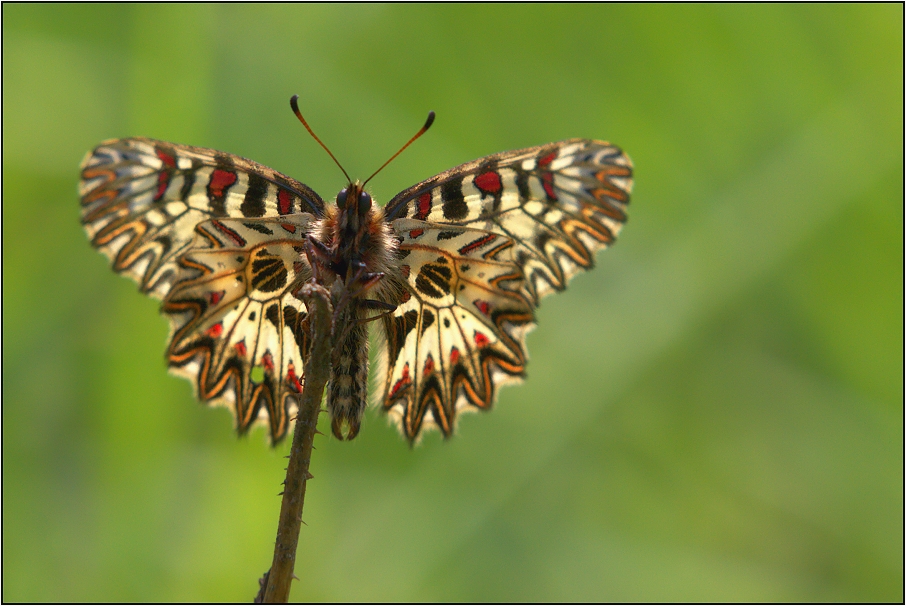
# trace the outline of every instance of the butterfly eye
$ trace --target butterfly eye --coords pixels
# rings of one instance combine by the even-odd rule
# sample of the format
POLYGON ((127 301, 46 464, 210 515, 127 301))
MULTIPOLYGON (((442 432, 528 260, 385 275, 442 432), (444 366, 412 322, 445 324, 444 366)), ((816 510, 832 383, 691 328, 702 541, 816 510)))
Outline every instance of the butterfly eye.
POLYGON ((342 207, 345 205, 347 197, 347 188, 343 188, 339 193, 336 200, 337 207, 342 207))
POLYGON ((363 217, 371 208, 372 204, 372 200, 370 195, 363 191, 359 193, 358 204, 358 214, 363 217))

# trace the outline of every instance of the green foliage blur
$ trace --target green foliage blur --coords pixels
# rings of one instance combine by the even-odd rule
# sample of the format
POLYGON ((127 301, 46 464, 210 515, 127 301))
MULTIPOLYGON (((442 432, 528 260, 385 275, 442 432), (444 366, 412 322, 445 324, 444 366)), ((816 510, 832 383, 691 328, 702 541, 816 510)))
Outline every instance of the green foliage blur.
POLYGON ((292 598, 304 601, 903 601, 903 5, 388 5, 2 5, 3 22, 3 459, 3 601, 250 601, 271 558, 288 444, 271 449, 262 430, 237 440, 229 412, 196 404, 188 382, 168 375, 162 358, 168 328, 157 307, 91 249, 80 225, 76 188, 80 158, 103 139, 140 135, 234 152, 285 172, 332 199, 344 178, 291 114, 288 99, 297 92, 308 121, 354 177, 370 174, 436 111, 435 127, 372 182, 380 203, 411 184, 482 155, 572 137, 605 138, 623 147, 635 161, 636 188, 622 239, 564 293, 544 300, 528 343, 531 360, 526 384, 504 389, 493 412, 463 417, 454 439, 431 435, 413 449, 373 410, 353 443, 317 437, 292 598))

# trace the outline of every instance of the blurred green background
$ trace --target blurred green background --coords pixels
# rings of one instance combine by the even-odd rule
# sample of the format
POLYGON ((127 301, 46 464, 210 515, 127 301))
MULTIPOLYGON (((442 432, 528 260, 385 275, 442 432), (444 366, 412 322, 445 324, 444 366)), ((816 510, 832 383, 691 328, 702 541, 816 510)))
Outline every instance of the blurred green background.
POLYGON ((297 92, 308 121, 354 176, 368 175, 418 128, 431 108, 439 115, 433 130, 372 182, 378 200, 459 163, 492 153, 572 137, 606 138, 625 148, 636 164, 636 188, 622 240, 562 294, 544 300, 528 343, 531 359, 527 384, 504 389, 494 412, 462 418, 457 437, 445 442, 434 433, 413 449, 373 410, 353 444, 317 438, 292 599, 310 601, 903 601, 903 5, 625 6, 3 5, 3 601, 249 601, 271 561, 287 445, 271 450, 262 430, 237 440, 229 412, 195 404, 189 383, 165 372, 166 322, 132 282, 113 274, 80 229, 76 187, 81 156, 103 139, 139 135, 234 152, 296 177, 331 199, 345 181, 292 115, 287 100, 297 92))

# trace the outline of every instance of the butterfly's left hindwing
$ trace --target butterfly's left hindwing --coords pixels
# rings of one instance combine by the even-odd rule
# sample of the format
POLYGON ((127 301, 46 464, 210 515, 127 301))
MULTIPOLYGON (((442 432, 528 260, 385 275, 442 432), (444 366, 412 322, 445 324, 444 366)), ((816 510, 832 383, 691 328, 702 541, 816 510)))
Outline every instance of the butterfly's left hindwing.
POLYGON ((171 371, 192 381, 198 398, 213 404, 224 404, 235 412, 239 432, 245 431, 256 421, 268 421, 273 441, 282 438, 297 407, 296 396, 301 392, 303 381, 303 352, 307 352, 306 307, 296 295, 297 288, 311 278, 311 269, 305 258, 303 245, 312 225, 311 214, 302 214, 278 219, 232 219, 212 220, 199 225, 193 247, 180 257, 181 276, 163 301, 162 310, 170 319, 171 333, 167 356, 171 371))
POLYGON ((521 377, 526 359, 524 339, 534 320, 533 309, 544 295, 561 290, 578 270, 592 267, 596 251, 612 244, 624 223, 632 184, 632 163, 620 149, 603 141, 574 139, 542 146, 497 154, 452 169, 399 193, 387 206, 386 214, 399 239, 410 299, 383 323, 389 347, 383 405, 400 419, 401 428, 410 439, 416 439, 423 426, 437 425, 446 436, 452 431, 456 413, 463 409, 487 409, 493 403, 496 387, 521 377))

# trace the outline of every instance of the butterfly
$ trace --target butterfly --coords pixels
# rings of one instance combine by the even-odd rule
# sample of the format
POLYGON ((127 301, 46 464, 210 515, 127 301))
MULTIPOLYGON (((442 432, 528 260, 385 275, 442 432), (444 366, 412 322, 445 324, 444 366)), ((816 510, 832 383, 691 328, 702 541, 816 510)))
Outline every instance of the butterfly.
MULTIPOLYGON (((412 443, 429 427, 451 436, 460 412, 491 408, 499 387, 522 380, 527 360, 524 337, 534 325, 534 309, 544 295, 563 289, 575 272, 592 267, 596 251, 612 244, 624 223, 632 185, 632 162, 618 147, 600 140, 573 139, 492 155, 455 167, 400 192, 384 208, 377 205, 362 183, 350 180, 330 204, 304 184, 251 160, 218 151, 143 138, 107 140, 87 154, 81 165, 81 220, 93 246, 109 257, 113 270, 134 279, 143 293, 159 299, 171 326, 166 358, 171 372, 191 380, 197 399, 232 409, 240 434, 259 422, 267 425, 274 444, 285 436, 298 409, 298 397, 304 387, 303 364, 309 345, 307 311, 299 289, 312 280, 330 290, 334 303, 334 338, 326 400, 333 435, 342 440, 355 438, 368 400, 369 330, 375 331, 378 349, 374 397, 412 443)), ((311 133, 293 97, 292 108, 311 133)), ((408 145, 430 126, 434 113, 408 145)))

